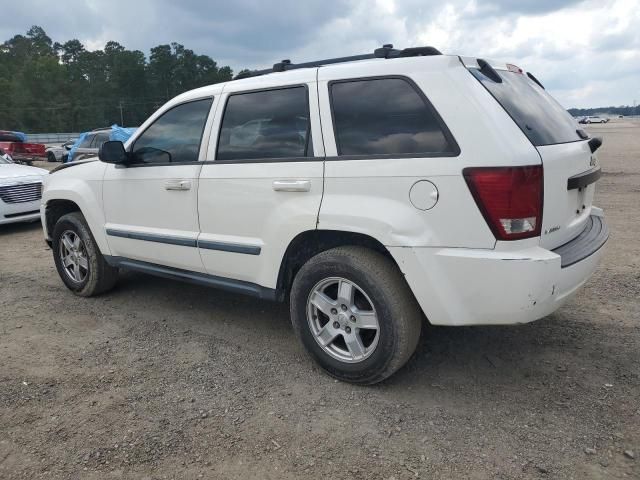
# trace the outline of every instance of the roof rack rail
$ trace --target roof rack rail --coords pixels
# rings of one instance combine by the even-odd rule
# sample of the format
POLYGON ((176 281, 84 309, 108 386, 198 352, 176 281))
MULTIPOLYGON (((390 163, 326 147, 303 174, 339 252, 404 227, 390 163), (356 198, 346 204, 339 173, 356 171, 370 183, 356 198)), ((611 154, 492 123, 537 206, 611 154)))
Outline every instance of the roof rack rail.
POLYGON ((392 44, 385 44, 381 48, 375 49, 373 53, 367 54, 333 58, 295 64, 288 59, 283 60, 273 65, 273 67, 268 69, 241 72, 235 76, 234 80, 239 79, 264 75, 276 72, 305 68, 309 68, 368 59, 381 58, 388 59, 406 57, 442 55, 442 53, 437 49, 431 46, 406 48, 401 50, 394 49, 392 44))

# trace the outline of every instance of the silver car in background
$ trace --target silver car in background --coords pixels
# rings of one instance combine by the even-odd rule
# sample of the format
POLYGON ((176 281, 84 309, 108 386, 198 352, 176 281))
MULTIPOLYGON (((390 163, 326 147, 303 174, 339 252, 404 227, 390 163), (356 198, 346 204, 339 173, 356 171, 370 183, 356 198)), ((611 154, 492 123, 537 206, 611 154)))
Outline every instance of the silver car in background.
POLYGON ((580 124, 604 123, 608 123, 609 122, 609 118, 597 116, 586 116, 579 121, 580 124))
POLYGON ((74 162, 98 155, 99 148, 102 144, 110 139, 111 127, 96 129, 87 133, 80 144, 75 150, 70 160, 74 162))

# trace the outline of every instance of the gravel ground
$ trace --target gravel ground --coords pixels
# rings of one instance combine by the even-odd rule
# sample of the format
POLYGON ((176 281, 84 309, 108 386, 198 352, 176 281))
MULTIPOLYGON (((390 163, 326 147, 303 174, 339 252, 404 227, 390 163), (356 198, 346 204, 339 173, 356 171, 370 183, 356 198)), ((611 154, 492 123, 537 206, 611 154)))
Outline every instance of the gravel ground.
POLYGON ((359 387, 336 382, 320 372, 306 357, 291 332, 286 306, 128 272, 112 293, 93 299, 77 298, 65 289, 58 277, 38 224, 0 226, 0 478, 265 478, 399 479, 419 478, 524 479, 535 478, 640 478, 640 221, 640 123, 620 120, 588 129, 605 138, 600 158, 605 173, 599 184, 596 204, 605 209, 612 234, 602 266, 581 292, 559 312, 532 324, 512 327, 426 328, 417 352, 406 368, 379 386, 359 387))

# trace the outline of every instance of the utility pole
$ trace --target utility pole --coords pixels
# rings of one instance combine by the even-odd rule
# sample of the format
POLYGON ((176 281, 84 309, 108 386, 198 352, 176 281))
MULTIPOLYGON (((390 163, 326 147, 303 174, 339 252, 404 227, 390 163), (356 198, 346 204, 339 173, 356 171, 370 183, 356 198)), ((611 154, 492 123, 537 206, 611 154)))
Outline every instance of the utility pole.
POLYGON ((123 114, 123 104, 122 99, 119 103, 118 107, 120 111, 120 121, 121 119, 120 126, 124 127, 123 114))

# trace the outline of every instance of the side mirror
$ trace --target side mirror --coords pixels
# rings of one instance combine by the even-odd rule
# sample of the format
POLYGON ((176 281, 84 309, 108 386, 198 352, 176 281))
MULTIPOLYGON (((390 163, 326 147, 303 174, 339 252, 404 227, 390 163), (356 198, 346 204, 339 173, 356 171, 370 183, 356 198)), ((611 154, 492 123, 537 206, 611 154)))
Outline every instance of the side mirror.
POLYGON ((121 141, 105 141, 99 148, 98 157, 102 162, 114 164, 123 164, 127 163, 129 157, 121 141))

